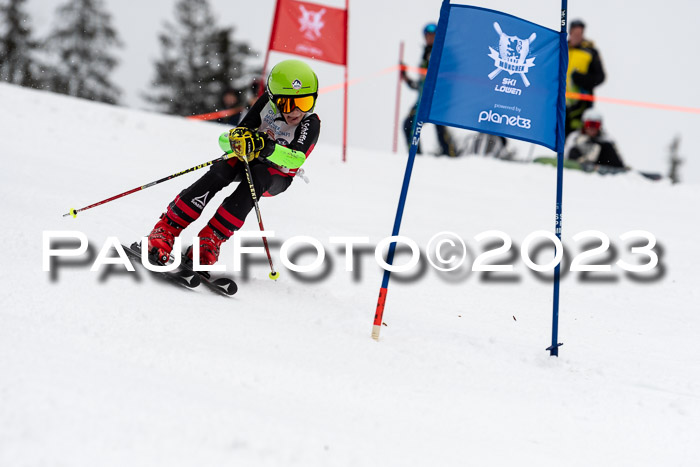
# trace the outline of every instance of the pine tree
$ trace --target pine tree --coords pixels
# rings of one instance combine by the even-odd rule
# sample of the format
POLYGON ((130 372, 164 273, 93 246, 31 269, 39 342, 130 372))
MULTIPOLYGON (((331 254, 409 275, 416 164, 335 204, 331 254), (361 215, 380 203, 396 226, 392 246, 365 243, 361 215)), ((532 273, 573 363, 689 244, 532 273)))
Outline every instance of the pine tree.
POLYGON ((39 87, 39 78, 40 72, 38 64, 34 59, 33 54, 39 45, 31 37, 31 31, 28 14, 23 11, 26 0, 9 0, 4 4, 0 4, 0 80, 24 86, 39 87))
POLYGON ((225 90, 250 78, 254 70, 248 71, 244 64, 245 59, 253 53, 246 43, 233 41, 233 28, 217 28, 207 0, 179 0, 175 7, 177 26, 167 22, 163 25, 165 32, 159 34, 161 49, 161 58, 155 62, 156 72, 152 84, 154 92, 145 96, 147 100, 155 104, 164 112, 179 115, 190 115, 211 112, 219 108, 221 95, 225 90))
POLYGON ((58 58, 49 86, 55 92, 102 102, 116 104, 121 92, 111 81, 112 70, 117 66, 118 60, 109 53, 111 49, 122 45, 116 31, 111 25, 111 15, 106 11, 102 0, 66 0, 68 1, 57 9, 58 25, 49 35, 46 41, 48 49, 55 53, 58 58))

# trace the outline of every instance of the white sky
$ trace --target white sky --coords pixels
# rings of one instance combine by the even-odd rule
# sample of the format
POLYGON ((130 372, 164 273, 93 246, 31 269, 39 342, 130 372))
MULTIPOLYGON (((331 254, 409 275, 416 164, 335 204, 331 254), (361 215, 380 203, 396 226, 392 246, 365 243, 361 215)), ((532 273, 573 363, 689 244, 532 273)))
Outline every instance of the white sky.
MULTIPOLYGON (((700 15, 700 2, 692 0, 638 1, 632 3, 620 0, 571 0, 569 4, 569 18, 583 18, 587 23, 587 36, 595 41, 602 55, 608 76, 607 81, 596 90, 599 96, 700 108, 700 95, 694 83, 700 68, 696 59, 696 41, 692 35, 700 15)), ((406 1, 400 0, 350 0, 350 79, 367 77, 396 63, 400 40, 406 43, 405 62, 417 65, 422 48, 422 26, 429 21, 438 21, 441 0, 406 1)), ((700 114, 673 112, 602 103, 598 106, 605 115, 607 128, 615 138, 627 164, 640 169, 667 172, 667 148, 674 135, 682 135, 681 152, 687 159, 682 172, 685 180, 700 183, 700 163, 693 160, 692 154, 700 145, 700 114)), ((124 90, 123 101, 127 106, 148 108, 139 95, 146 90, 153 75, 153 60, 159 56, 157 36, 163 29, 163 21, 172 18, 175 0, 105 0, 125 47, 118 52, 121 62, 113 81, 124 90)), ((348 143, 352 146, 390 149, 392 142, 397 75, 385 74, 362 81, 350 88, 348 143)), ((256 64, 262 64, 270 32, 275 0, 209 0, 219 25, 236 27, 235 38, 245 40, 261 53, 256 64)), ((479 0, 466 3, 504 11, 558 30, 560 2, 552 0, 479 0)), ((323 142, 340 143, 342 131, 342 92, 334 92, 321 97, 317 110, 323 121, 323 142)), ((33 29, 39 35, 45 34, 53 20, 53 12, 60 1, 28 0, 33 29)), ((323 86, 342 82, 342 67, 318 63, 314 65, 323 86)), ((402 90, 402 119, 417 97, 405 85, 402 90)), ((323 4, 344 8, 343 0, 327 0, 323 4)), ((273 63, 288 56, 273 52, 271 59, 273 63)), ((533 155, 548 154, 546 149, 536 148, 533 155)), ((400 150, 405 152, 405 146, 401 140, 400 150)), ((433 132, 428 132, 428 146, 433 132)))

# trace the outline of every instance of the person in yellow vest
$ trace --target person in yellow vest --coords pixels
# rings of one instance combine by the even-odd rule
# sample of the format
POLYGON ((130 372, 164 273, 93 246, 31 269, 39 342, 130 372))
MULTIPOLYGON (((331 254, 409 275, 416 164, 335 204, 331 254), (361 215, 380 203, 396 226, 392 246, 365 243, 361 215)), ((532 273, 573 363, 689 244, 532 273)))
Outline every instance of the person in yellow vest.
MULTIPOLYGON (((580 20, 573 20, 570 24, 568 43, 568 49, 569 61, 567 73, 567 93, 574 93, 592 96, 595 88, 605 81, 605 73, 600 55, 593 42, 584 37, 585 24, 580 20)), ((566 97, 566 136, 582 127, 582 116, 584 111, 593 106, 593 102, 584 98, 566 97)))

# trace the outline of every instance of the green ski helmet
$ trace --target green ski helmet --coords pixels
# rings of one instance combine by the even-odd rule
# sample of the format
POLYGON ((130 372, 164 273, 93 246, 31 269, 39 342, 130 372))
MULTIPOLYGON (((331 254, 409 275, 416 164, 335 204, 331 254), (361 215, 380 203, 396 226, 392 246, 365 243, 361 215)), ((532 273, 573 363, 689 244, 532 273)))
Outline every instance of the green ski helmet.
POLYGON ((267 79, 267 92, 274 111, 278 113, 282 112, 289 113, 297 106, 302 112, 311 112, 315 106, 318 90, 318 78, 310 66, 299 60, 290 59, 280 62, 272 68, 267 79))

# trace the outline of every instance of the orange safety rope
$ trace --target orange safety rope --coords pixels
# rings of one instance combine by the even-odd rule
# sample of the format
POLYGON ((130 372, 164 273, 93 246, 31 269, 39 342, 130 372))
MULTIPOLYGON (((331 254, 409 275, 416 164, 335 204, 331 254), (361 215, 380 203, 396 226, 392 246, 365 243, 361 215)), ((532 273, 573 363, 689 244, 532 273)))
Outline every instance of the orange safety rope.
MULTIPOLYGON (((689 107, 655 103, 599 96, 585 94, 566 92, 567 98, 623 105, 678 112, 693 113, 700 114, 700 108, 689 107)), ((394 65, 366 76, 352 79, 347 82, 348 86, 354 85, 398 70, 407 71, 424 75, 428 72, 426 68, 414 67, 403 65, 394 65)), ((204 114, 189 116, 186 118, 196 120, 212 120, 228 116, 242 110, 242 107, 204 114)), ((341 82, 336 84, 327 86, 319 89, 319 94, 322 94, 338 90, 343 88, 345 83, 341 82)))

